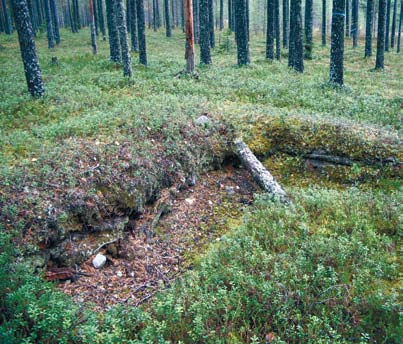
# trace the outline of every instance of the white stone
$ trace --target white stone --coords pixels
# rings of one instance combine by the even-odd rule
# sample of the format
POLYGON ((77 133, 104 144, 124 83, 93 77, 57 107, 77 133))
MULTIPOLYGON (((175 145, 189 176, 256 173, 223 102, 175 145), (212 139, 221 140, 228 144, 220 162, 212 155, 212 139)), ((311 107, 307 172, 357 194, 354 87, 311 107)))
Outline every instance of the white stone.
POLYGON ((103 254, 97 254, 95 258, 94 258, 92 262, 94 267, 97 269, 98 269, 102 268, 105 264, 107 259, 103 254))

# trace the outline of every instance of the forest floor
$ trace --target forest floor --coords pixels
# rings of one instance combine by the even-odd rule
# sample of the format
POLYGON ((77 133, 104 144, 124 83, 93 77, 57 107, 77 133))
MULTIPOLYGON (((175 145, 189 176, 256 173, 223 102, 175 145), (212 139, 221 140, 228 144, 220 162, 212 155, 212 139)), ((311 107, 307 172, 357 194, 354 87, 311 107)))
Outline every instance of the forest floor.
POLYGON ((7 319, 0 323, 0 340, 28 338, 32 342, 51 340, 92 343, 132 342, 137 343, 258 343, 274 337, 274 342, 399 342, 400 330, 398 321, 400 260, 398 253, 402 198, 401 175, 401 130, 403 75, 402 56, 392 52, 385 54, 385 71, 373 71, 374 58, 363 59, 363 40, 357 50, 346 40, 344 88, 328 86, 329 48, 315 44, 313 61, 306 61, 303 75, 288 70, 285 50, 280 61, 267 62, 264 57, 264 36, 251 34, 251 66, 237 68, 233 35, 218 32, 211 66, 197 66, 197 78, 180 74, 184 67, 184 36, 179 30, 168 40, 161 32, 147 31, 149 67, 139 66, 133 53, 133 79, 123 79, 121 66, 108 61, 108 43, 98 40, 98 55, 92 56, 88 30, 75 35, 62 29, 62 42, 55 50, 48 51, 44 32, 36 39, 47 95, 35 101, 28 96, 16 36, 0 36, 0 241, 5 253, 10 232, 14 242, 25 242, 21 250, 33 257, 38 267, 46 262, 34 244, 27 239, 37 232, 41 249, 51 250, 56 236, 65 235, 64 230, 81 231, 82 226, 96 232, 102 221, 128 217, 122 240, 114 247, 101 247, 110 260, 102 271, 91 267, 92 254, 78 270, 86 274, 58 286, 77 302, 64 298, 42 281, 34 283, 28 269, 25 276, 18 251, 18 264, 1 255, 0 275, 16 275, 0 286, 1 308, 7 319), (212 154, 230 149, 225 137, 236 134, 242 137, 285 188, 294 204, 291 208, 277 203, 259 193, 245 170, 229 166, 213 172, 212 154), (182 187, 149 237, 144 226, 152 224, 161 203, 176 183, 197 175, 197 184, 182 187), (203 113, 225 127, 197 128, 192 124, 203 113), (325 161, 311 157, 325 155, 325 161))

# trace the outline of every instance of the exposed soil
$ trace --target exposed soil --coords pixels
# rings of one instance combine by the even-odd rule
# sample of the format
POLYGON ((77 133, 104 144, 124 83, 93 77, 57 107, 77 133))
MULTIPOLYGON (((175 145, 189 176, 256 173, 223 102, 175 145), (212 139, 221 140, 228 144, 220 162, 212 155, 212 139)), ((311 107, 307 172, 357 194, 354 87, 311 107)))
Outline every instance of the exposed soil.
POLYGON ((253 195, 257 188, 246 170, 227 166, 222 169, 204 174, 192 187, 179 191, 174 188, 164 190, 161 197, 155 204, 147 206, 145 211, 127 225, 123 238, 116 242, 104 246, 99 252, 107 255, 107 263, 102 269, 96 270, 92 264, 93 255, 78 268, 75 281, 68 280, 59 284, 59 288, 71 296, 78 302, 93 303, 96 309, 102 310, 117 304, 127 304, 138 305, 148 300, 158 291, 168 288, 173 281, 191 267, 193 257, 201 251, 210 242, 219 238, 232 219, 238 221, 245 206, 253 202, 253 195))

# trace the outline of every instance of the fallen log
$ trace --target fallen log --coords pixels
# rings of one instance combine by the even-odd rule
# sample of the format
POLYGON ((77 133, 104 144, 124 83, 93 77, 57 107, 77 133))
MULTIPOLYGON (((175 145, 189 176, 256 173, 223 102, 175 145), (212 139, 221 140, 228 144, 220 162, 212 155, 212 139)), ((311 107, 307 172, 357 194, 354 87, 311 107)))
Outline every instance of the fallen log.
POLYGON ((243 165, 251 174, 253 178, 259 185, 263 190, 277 198, 284 203, 291 203, 286 193, 271 174, 256 157, 242 139, 238 139, 234 142, 235 144, 235 152, 241 161, 243 165))

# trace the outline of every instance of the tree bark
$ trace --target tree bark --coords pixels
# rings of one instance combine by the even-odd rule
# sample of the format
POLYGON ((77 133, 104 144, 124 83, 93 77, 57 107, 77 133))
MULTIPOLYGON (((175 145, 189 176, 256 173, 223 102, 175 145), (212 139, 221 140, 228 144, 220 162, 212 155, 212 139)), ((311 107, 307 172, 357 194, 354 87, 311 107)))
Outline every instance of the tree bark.
POLYGON ((304 57, 309 60, 313 59, 312 58, 313 40, 313 0, 305 0, 305 18, 304 16, 305 23, 304 27, 305 35, 305 50, 304 57))
POLYGON ((272 195, 273 197, 278 198, 281 202, 288 203, 290 202, 288 197, 286 193, 270 173, 256 157, 248 147, 242 140, 237 140, 235 143, 235 150, 237 155, 246 169, 250 172, 253 178, 260 186, 264 190, 268 193, 272 195))
POLYGON ((276 50, 276 59, 279 60, 280 60, 281 56, 281 52, 280 33, 280 9, 279 0, 274 0, 274 9, 275 9, 274 13, 275 17, 274 21, 275 27, 276 50))
POLYGON ((90 24, 91 40, 92 50, 94 55, 98 54, 97 53, 96 34, 95 25, 94 6, 94 0, 89 0, 90 12, 91 20, 90 24))
POLYGON ((276 0, 267 0, 267 16, 266 37, 266 58, 272 60, 274 59, 274 21, 274 1, 276 0))
POLYGON ((209 14, 208 12, 209 24, 209 34, 210 48, 214 48, 215 46, 215 41, 214 22, 214 9, 213 0, 208 0, 208 8, 209 14))
POLYGON ((171 25, 170 21, 169 6, 169 0, 164 0, 164 13, 166 32, 166 37, 171 37, 172 35, 171 25))
POLYGON ((304 51, 303 42, 302 21, 302 17, 301 0, 291 0, 290 23, 290 39, 289 58, 288 65, 298 72, 304 72, 304 64, 303 59, 304 51))
POLYGON ((345 35, 346 37, 350 37, 351 30, 350 25, 350 0, 346 0, 346 6, 345 15, 346 19, 345 28, 345 35))
POLYGON ((129 0, 130 11, 131 21, 130 19, 131 31, 131 51, 138 52, 138 48, 137 31, 137 11, 136 0, 129 0))
POLYGON ((400 53, 401 34, 401 29, 403 18, 403 1, 401 0, 400 18, 399 19, 398 35, 397 42, 397 53, 400 53))
POLYGON ((286 49, 288 48, 289 30, 289 20, 288 22, 289 16, 289 0, 283 0, 283 14, 282 12, 283 18, 283 48, 286 49))
POLYGON ((247 30, 246 5, 246 0, 233 0, 235 4, 234 8, 236 9, 235 16, 235 26, 237 49, 237 55, 238 65, 246 65, 250 63, 249 54, 249 46, 247 30))
POLYGON ((376 61, 375 69, 384 69, 384 61, 385 39, 386 17, 386 0, 379 0, 379 4, 378 25, 377 48, 376 61))
POLYGON ((209 19, 209 0, 199 0, 200 6, 199 8, 200 12, 200 59, 201 63, 207 65, 211 64, 210 42, 209 19))
POLYGON ((110 52, 110 57, 111 61, 116 62, 120 62, 121 57, 120 50, 119 36, 118 33, 116 21, 116 17, 114 5, 114 0, 106 0, 106 6, 107 22, 109 38, 110 52))
POLYGON ((119 33, 120 42, 122 57, 123 71, 123 75, 130 78, 132 76, 132 72, 131 59, 128 41, 128 36, 127 32, 126 23, 125 13, 123 5, 123 0, 115 0, 116 18, 117 22, 117 26, 119 33))
POLYGON ((386 23, 385 40, 385 51, 388 52, 389 50, 389 43, 390 27, 390 23, 391 5, 391 0, 387 0, 387 6, 386 23))
POLYGON ((351 32, 353 39, 353 48, 359 47, 358 46, 358 30, 359 10, 359 4, 358 0, 352 0, 352 15, 351 32))
POLYGON ((57 11, 56 0, 50 0, 50 7, 52 19, 52 23, 54 35, 54 37, 56 45, 60 44, 60 39, 59 24, 59 20, 57 11))
POLYGON ((342 86, 343 84, 344 62, 344 27, 345 5, 344 0, 333 0, 332 18, 331 31, 331 48, 330 71, 330 83, 335 85, 342 86))
POLYGON ((139 55, 139 63, 145 66, 147 66, 147 58, 146 45, 145 26, 144 5, 143 0, 136 0, 137 8, 137 17, 138 33, 139 55))
POLYGON ((55 45, 54 34, 52 19, 50 8, 50 4, 49 0, 44 0, 46 20, 47 32, 48 48, 50 49, 54 48, 55 45))
POLYGON ((326 30, 326 13, 326 0, 322 0, 322 28, 321 32, 322 38, 322 46, 326 46, 327 37, 325 36, 327 35, 326 30))
POLYGON ((397 4, 397 0, 394 0, 393 14, 392 19, 391 36, 390 45, 393 50, 395 42, 396 26, 396 22, 397 4))
POLYGON ((104 0, 97 0, 98 12, 99 27, 101 32, 103 36, 103 40, 106 40, 105 22, 104 18, 103 1, 104 0))
POLYGON ((372 56, 372 28, 373 22, 372 24, 373 17, 374 5, 374 1, 372 0, 367 0, 366 22, 366 30, 365 51, 365 57, 369 57, 372 56))
POLYGON ((224 28, 224 0, 220 0, 220 5, 219 22, 219 28, 221 32, 224 28))
POLYGON ((193 20, 193 7, 192 0, 184 0, 185 13, 186 19, 186 49, 185 53, 186 65, 186 73, 193 73, 195 68, 194 47, 194 43, 193 20))
POLYGON ((11 21, 11 17, 8 9, 6 0, 2 0, 2 6, 4 17, 4 18, 5 33, 8 35, 12 34, 12 28, 11 21))
POLYGON ((39 97, 43 96, 45 92, 40 67, 38 61, 34 39, 34 35, 27 5, 25 0, 13 0, 12 2, 15 22, 18 34, 20 48, 29 93, 34 97, 39 97))

